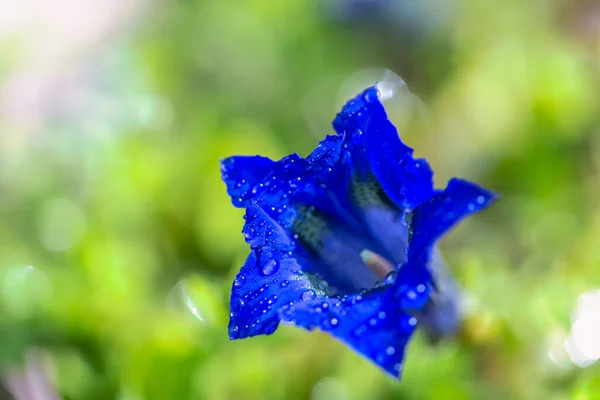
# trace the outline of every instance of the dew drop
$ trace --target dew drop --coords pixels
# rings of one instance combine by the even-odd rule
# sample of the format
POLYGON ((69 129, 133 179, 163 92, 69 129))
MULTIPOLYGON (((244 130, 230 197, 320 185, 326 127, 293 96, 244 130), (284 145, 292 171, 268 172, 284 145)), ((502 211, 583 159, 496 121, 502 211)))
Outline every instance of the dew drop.
POLYGON ((235 288, 239 288, 243 286, 244 285, 246 281, 246 277, 244 275, 238 274, 235 279, 234 282, 234 286, 235 288))
POLYGON ((285 280, 281 282, 280 286, 283 288, 287 287, 289 285, 289 281, 287 280, 285 280))
POLYGON ((301 300, 304 301, 308 301, 312 300, 316 297, 316 293, 313 290, 309 289, 309 290, 304 291, 301 296, 301 300))
POLYGON ((274 259, 269 259, 262 267, 262 271, 265 276, 269 276, 272 275, 278 271, 279 267, 279 263, 278 261, 274 259))
POLYGON ((236 309, 238 309, 244 306, 245 303, 243 299, 238 297, 234 298, 236 299, 232 299, 232 306, 236 309))
POLYGON ((394 283, 395 280, 397 275, 397 271, 392 271, 388 273, 384 279, 383 283, 386 285, 388 285, 394 283))
POLYGON ((394 354, 395 352, 395 348, 393 346, 389 346, 386 350, 386 354, 390 356, 394 354))
POLYGON ((478 196, 477 199, 477 203, 480 204, 484 204, 485 200, 486 199, 482 196, 478 196))
POLYGON ((262 285, 259 289, 260 294, 261 293, 267 290, 269 286, 268 284, 266 284, 262 285))

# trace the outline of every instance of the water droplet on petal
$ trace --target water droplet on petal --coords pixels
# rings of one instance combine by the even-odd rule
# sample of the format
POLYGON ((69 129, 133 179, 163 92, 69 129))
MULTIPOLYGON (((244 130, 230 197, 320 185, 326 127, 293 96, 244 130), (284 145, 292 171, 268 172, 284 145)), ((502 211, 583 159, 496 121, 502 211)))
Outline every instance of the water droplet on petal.
POLYGON ((267 290, 269 286, 268 284, 266 284, 262 285, 259 289, 260 294, 261 293, 267 290))
POLYGON ((281 282, 280 286, 283 288, 287 287, 289 285, 289 281, 287 280, 285 280, 281 282))
POLYGON ((397 275, 397 271, 391 271, 391 272, 387 274, 383 281, 385 285, 388 285, 394 283, 397 275))
POLYGON ((301 298, 302 301, 308 301, 312 300, 316 297, 316 293, 313 290, 309 289, 302 293, 301 298))
POLYGON ((243 299, 239 297, 235 297, 237 298, 232 299, 231 303, 232 307, 238 309, 242 307, 245 303, 243 299))
POLYGON ((265 276, 269 276, 272 275, 278 271, 279 267, 279 263, 278 261, 274 259, 269 259, 262 267, 262 271, 265 276))
POLYGON ((234 282, 234 286, 235 288, 239 288, 243 286, 244 285, 246 281, 246 277, 244 275, 238 274, 235 279, 234 282))
POLYGON ((394 354, 395 352, 395 348, 393 346, 389 346, 386 350, 386 354, 390 356, 394 354))

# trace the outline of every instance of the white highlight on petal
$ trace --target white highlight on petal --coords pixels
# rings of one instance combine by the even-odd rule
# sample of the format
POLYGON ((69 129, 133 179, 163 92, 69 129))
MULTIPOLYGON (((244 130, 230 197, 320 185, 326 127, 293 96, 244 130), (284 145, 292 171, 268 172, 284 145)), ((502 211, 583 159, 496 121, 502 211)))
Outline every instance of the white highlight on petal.
POLYGON ((580 296, 573 318, 573 322, 570 333, 564 341, 564 346, 572 361, 576 365, 582 368, 589 366, 593 364, 600 359, 600 328, 600 290, 595 290, 597 291, 584 293, 580 296))

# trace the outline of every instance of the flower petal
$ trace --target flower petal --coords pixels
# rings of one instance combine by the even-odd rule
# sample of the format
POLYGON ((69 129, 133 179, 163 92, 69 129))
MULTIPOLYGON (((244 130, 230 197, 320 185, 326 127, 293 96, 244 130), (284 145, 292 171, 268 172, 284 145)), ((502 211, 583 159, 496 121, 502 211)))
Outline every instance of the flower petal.
POLYGON ((279 324, 279 310, 284 304, 299 300, 302 293, 311 287, 310 283, 306 277, 301 274, 301 269, 296 259, 291 255, 294 248, 294 244, 282 227, 271 218, 258 206, 254 203, 247 211, 244 235, 252 250, 240 272, 236 277, 233 284, 230 306, 231 310, 229 328, 229 335, 231 339, 238 339, 263 334, 272 334, 279 324))
POLYGON ((336 117, 332 124, 336 132, 341 135, 345 134, 350 136, 354 135, 358 132, 364 131, 367 122, 370 117, 370 104, 379 103, 379 92, 374 86, 368 88, 360 94, 346 103, 336 117))
POLYGON ((428 268, 432 275, 434 290, 431 292, 429 301, 421 311, 417 315, 419 322, 426 332, 428 337, 432 342, 436 342, 443 338, 454 336, 460 328, 462 321, 462 312, 461 308, 462 296, 461 289, 448 270, 440 254, 439 250, 434 249, 429 263, 428 268))
POLYGON ((495 197, 493 193, 474 184, 460 179, 451 179, 444 191, 435 195, 427 202, 416 208, 413 212, 410 230, 411 238, 408 259, 417 252, 428 251, 435 242, 439 238, 463 218, 487 207, 494 201, 495 197))
POLYGON ((398 280, 402 282, 416 280, 423 280, 426 275, 431 274, 432 289, 430 300, 418 314, 419 320, 424 326, 430 338, 436 340, 442 337, 454 334, 458 329, 460 322, 459 306, 460 296, 460 291, 457 285, 445 269, 443 262, 433 251, 436 241, 462 219, 490 205, 494 199, 494 194, 476 185, 463 180, 452 179, 445 190, 435 195, 427 202, 419 206, 413 211, 410 229, 411 236, 408 251, 408 262, 400 268, 398 280))
POLYGON ((380 99, 378 91, 375 87, 370 87, 345 105, 332 124, 336 132, 347 135, 348 146, 351 150, 357 170, 369 172, 375 175, 389 198, 401 209, 413 208, 429 198, 433 193, 432 171, 425 159, 413 159, 413 150, 402 142, 395 127, 389 120, 380 99), (358 154, 363 150, 366 154, 358 154))
POLYGON ((427 162, 423 159, 413 159, 413 149, 402 143, 394 125, 388 120, 382 105, 378 104, 372 107, 372 116, 369 120, 366 127, 366 141, 367 157, 373 172, 387 195, 398 207, 411 209, 430 198, 433 193, 433 173, 427 162))
POLYGON ((393 376, 399 378, 402 368, 405 348, 417 325, 417 319, 403 309, 400 302, 396 296, 405 296, 409 291, 420 298, 415 297, 414 301, 423 303, 427 296, 425 291, 419 293, 415 290, 406 289, 400 293, 392 290, 375 290, 365 294, 348 296, 343 299, 331 298, 318 298, 284 307, 282 311, 282 320, 310 330, 317 328, 327 332, 348 345, 393 376))
POLYGON ((256 155, 258 156, 235 156, 227 158, 221 162, 221 166, 222 178, 227 187, 227 192, 231 198, 234 206, 241 208, 247 207, 252 197, 251 191, 254 187, 259 185, 274 167, 275 161, 268 158, 256 155))

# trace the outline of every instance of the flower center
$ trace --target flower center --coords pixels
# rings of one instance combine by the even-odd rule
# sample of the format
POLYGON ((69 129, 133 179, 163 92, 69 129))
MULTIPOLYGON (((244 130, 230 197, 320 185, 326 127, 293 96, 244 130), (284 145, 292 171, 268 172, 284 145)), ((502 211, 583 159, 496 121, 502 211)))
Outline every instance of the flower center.
POLYGON ((396 270, 396 266, 405 262, 405 252, 408 242, 408 229, 402 213, 387 202, 387 198, 373 197, 372 186, 354 191, 354 204, 355 210, 353 220, 343 219, 339 216, 326 215, 311 206, 299 207, 297 216, 292 227, 294 236, 302 245, 295 255, 299 259, 305 274, 329 295, 345 295, 371 289, 380 285, 390 283, 385 278, 396 270))

